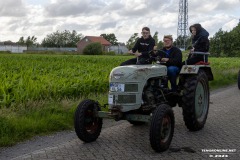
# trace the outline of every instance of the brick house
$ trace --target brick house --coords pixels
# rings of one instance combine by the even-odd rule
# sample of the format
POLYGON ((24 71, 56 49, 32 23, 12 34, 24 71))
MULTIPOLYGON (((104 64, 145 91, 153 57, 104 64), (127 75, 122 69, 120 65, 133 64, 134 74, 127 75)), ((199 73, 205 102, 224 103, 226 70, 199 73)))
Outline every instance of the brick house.
POLYGON ((100 42, 102 46, 104 52, 105 51, 109 51, 109 47, 111 46, 111 43, 104 38, 100 36, 85 36, 84 38, 80 40, 77 44, 77 51, 81 53, 82 53, 83 49, 89 44, 95 42, 100 42))

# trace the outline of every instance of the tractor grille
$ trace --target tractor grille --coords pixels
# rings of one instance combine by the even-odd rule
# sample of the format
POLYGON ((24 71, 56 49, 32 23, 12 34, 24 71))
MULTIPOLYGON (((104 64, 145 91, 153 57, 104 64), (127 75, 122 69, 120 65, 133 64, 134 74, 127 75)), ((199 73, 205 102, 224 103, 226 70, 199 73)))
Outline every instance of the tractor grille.
POLYGON ((118 95, 118 103, 122 104, 123 103, 136 103, 136 95, 118 95))
POLYGON ((125 84, 125 92, 138 92, 138 85, 136 84, 125 84))

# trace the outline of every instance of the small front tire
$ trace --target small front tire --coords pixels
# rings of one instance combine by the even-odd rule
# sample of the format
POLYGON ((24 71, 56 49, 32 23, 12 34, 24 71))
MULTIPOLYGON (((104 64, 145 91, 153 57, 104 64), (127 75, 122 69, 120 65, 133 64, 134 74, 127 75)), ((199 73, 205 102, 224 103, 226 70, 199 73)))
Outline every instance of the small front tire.
POLYGON ((84 100, 79 104, 75 113, 74 122, 75 131, 79 139, 80 139, 85 142, 92 142, 96 140, 100 134, 102 127, 102 118, 97 117, 96 114, 97 111, 100 111, 100 108, 98 102, 92 100, 86 99, 88 100, 84 100))
POLYGON ((152 117, 150 129, 150 139, 151 147, 157 152, 161 152, 166 151, 169 147, 171 143, 174 131, 174 127, 175 123, 173 110, 172 109, 169 105, 165 104, 161 104, 163 105, 158 106, 155 110, 152 117))

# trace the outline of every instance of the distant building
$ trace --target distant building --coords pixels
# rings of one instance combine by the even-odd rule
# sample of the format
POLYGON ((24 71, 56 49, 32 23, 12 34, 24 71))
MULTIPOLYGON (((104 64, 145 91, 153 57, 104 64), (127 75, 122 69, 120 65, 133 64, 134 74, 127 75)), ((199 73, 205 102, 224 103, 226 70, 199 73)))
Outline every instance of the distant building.
POLYGON ((89 44, 94 42, 98 42, 102 45, 103 51, 109 51, 110 49, 111 43, 104 38, 100 36, 86 36, 77 43, 77 51, 81 53, 82 53, 84 48, 89 44))
POLYGON ((129 51, 127 47, 126 48, 125 44, 123 44, 119 43, 121 44, 117 45, 110 46, 110 51, 114 51, 116 55, 117 54, 123 54, 128 52, 129 51))
POLYGON ((4 42, 0 42, 0 51, 8 51, 12 53, 23 53, 26 49, 27 51, 27 46, 21 45, 18 44, 10 41, 6 41, 4 42))

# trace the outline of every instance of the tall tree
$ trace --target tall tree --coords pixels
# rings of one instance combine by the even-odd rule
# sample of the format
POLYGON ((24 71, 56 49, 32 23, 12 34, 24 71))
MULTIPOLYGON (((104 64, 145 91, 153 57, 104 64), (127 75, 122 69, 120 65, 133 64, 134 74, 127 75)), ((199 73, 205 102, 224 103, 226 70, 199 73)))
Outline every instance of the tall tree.
POLYGON ((218 32, 217 31, 211 39, 210 37, 210 52, 212 56, 218 56, 216 57, 223 56, 232 57, 239 56, 240 58, 240 45, 239 47, 240 41, 240 23, 230 31, 224 31, 220 28, 218 32))
POLYGON ((34 36, 30 37, 29 35, 25 40, 24 37, 20 37, 19 41, 17 43, 21 45, 26 45, 27 47, 27 48, 32 46, 36 44, 37 38, 34 36))
POLYGON ((101 36, 111 43, 113 45, 117 45, 118 43, 118 41, 114 33, 106 34, 105 33, 100 35, 101 36))
POLYGON ((126 43, 126 45, 128 49, 132 49, 138 39, 139 39, 138 34, 139 33, 134 33, 129 39, 126 43))
POLYGON ((28 36, 25 42, 27 46, 28 47, 29 47, 36 43, 37 39, 35 36, 29 37, 31 36, 28 36))
POLYGON ((18 42, 19 45, 25 45, 25 41, 23 36, 21 37, 20 38, 18 42))
POLYGON ((42 46, 47 47, 76 47, 78 41, 82 39, 83 37, 83 35, 81 34, 77 34, 77 33, 74 29, 71 33, 69 30, 65 30, 61 32, 59 31, 57 31, 47 35, 43 40, 42 42, 42 46))

